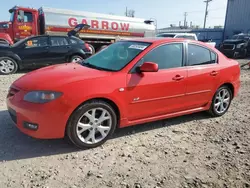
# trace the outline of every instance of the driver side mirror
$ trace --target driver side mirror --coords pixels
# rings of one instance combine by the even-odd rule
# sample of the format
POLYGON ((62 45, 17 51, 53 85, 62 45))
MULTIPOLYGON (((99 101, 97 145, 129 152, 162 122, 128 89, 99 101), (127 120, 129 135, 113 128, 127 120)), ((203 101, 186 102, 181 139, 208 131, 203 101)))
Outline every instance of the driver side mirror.
POLYGON ((158 64, 157 64, 153 62, 146 62, 142 64, 140 68, 139 67, 140 72, 158 72, 159 68, 158 69, 158 64))

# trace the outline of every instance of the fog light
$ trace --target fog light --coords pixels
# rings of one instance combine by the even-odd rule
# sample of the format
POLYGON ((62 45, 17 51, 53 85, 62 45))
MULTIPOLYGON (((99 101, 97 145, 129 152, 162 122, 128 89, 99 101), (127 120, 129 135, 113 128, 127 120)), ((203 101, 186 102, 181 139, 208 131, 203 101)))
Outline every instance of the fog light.
POLYGON ((23 127, 27 129, 36 131, 38 128, 38 124, 31 123, 27 122, 24 122, 23 125, 23 127))

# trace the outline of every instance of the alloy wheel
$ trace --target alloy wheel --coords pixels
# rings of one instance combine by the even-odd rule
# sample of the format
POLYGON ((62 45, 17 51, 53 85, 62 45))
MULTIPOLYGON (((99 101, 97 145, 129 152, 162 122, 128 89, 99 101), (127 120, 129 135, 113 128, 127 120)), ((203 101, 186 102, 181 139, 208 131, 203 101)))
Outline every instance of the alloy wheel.
POLYGON ((14 71, 15 70, 15 66, 14 62, 8 59, 2 59, 0 62, 0 72, 5 73, 3 74, 8 74, 14 71))
POLYGON ((77 57, 72 58, 72 62, 75 63, 77 63, 83 59, 81 58, 77 56, 77 57))
POLYGON ((103 108, 94 108, 89 110, 81 116, 77 123, 76 130, 78 138, 84 143, 87 144, 95 144, 101 141, 106 138, 108 134, 111 129, 112 123, 112 118, 109 112, 103 108))
POLYGON ((223 114, 228 108, 230 104, 231 97, 229 91, 226 89, 221 89, 217 94, 215 98, 214 107, 215 111, 219 114, 223 114))

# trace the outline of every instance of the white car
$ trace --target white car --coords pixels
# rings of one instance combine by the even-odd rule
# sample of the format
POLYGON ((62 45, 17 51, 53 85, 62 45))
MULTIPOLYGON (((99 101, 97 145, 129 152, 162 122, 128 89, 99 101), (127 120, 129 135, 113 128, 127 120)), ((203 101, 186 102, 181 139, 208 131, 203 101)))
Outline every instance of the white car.
MULTIPOLYGON (((157 35, 157 37, 161 37, 172 38, 183 38, 187 39, 194 40, 198 41, 198 39, 196 35, 197 34, 191 33, 161 33, 157 35)), ((214 47, 215 47, 216 43, 214 42, 204 42, 211 45, 214 47)))

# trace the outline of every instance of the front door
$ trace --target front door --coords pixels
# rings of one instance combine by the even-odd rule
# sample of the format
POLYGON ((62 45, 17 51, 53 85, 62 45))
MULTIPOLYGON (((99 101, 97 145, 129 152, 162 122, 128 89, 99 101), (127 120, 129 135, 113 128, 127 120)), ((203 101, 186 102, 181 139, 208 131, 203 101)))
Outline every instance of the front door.
POLYGON ((219 77, 220 75, 219 66, 217 63, 217 55, 213 52, 206 48, 193 44, 188 44, 188 52, 187 69, 188 73, 187 84, 187 90, 186 95, 189 102, 189 107, 190 109, 202 107, 206 105, 212 98, 214 94, 214 92, 217 88, 219 83, 219 77))
POLYGON ((139 62, 137 66, 138 67, 144 62, 153 62, 158 64, 159 68, 159 72, 136 73, 135 69, 130 72, 127 77, 127 97, 128 107, 127 111, 128 115, 128 120, 131 121, 175 112, 185 110, 185 99, 186 83, 187 71, 185 67, 183 67, 183 43, 170 44, 164 45, 157 47, 144 56, 139 62))
POLYGON ((22 62, 24 66, 41 66, 50 63, 48 57, 49 47, 50 49, 48 42, 48 37, 44 36, 40 37, 34 37, 25 41, 24 44, 22 44, 18 52, 19 57, 22 59, 22 62))
POLYGON ((36 23, 35 19, 36 19, 35 15, 31 12, 25 11, 23 13, 23 17, 22 14, 21 16, 19 11, 17 11, 17 17, 16 15, 17 24, 16 31, 14 31, 14 36, 15 34, 16 38, 23 39, 27 37, 36 35, 36 27, 34 23, 36 23), (18 32, 18 36, 17 34, 18 32))

